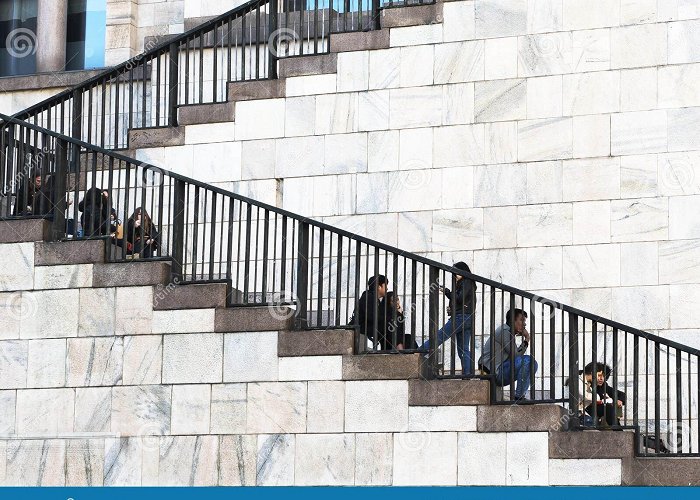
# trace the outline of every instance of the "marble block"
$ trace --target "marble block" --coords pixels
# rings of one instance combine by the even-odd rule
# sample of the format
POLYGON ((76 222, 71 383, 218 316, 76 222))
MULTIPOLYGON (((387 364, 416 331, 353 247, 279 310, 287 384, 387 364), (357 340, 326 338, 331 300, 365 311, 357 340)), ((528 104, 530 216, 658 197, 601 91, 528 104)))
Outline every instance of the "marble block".
POLYGON ((152 321, 152 333, 156 334, 210 332, 214 332, 214 309, 185 309, 181 310, 154 311, 152 321))
POLYGON ((3 256, 3 264, 0 268, 0 291, 31 290, 34 286, 34 243, 15 243, 0 245, 0 252, 3 256))
POLYGON ((540 203, 554 203, 562 201, 562 161, 548 161, 546 162, 536 162, 527 164, 526 180, 527 184, 526 202, 529 204, 540 203))
POLYGON ((79 265, 39 266, 35 268, 34 278, 35 282, 34 289, 50 289, 77 288, 92 287, 93 264, 81 264, 79 265))
POLYGON ((258 437, 255 435, 228 435, 224 436, 220 436, 219 445, 219 486, 255 486, 256 482, 257 454, 257 445, 258 437))
MULTIPOLYGON (((269 140, 247 141, 243 141, 241 145, 242 180, 274 178, 275 160, 275 148, 276 140, 270 138, 269 140)), ((286 129, 288 137, 298 135, 292 132, 307 132, 302 126, 297 124, 296 120, 292 117, 297 108, 296 104, 287 105, 286 129)), ((315 111, 315 98, 311 97, 302 97, 287 100, 295 103, 299 100, 313 100, 315 111)), ((315 124, 313 117, 307 122, 312 128, 315 124)), ((314 133, 312 129, 309 133, 314 133)), ((301 135, 309 135, 305 133, 301 135)))
POLYGON ((563 288, 614 287, 620 285, 620 250, 619 245, 586 245, 584 246, 568 246, 563 248, 563 288))
POLYGON ((575 115, 618 112, 620 107, 620 71, 603 71, 568 75, 563 76, 563 115, 575 115))
POLYGON ((506 434, 506 485, 547 485, 549 480, 548 467, 548 434, 544 432, 515 432, 506 434))
POLYGON ((73 389, 37 389, 33 390, 18 391, 17 396, 16 421, 16 432, 19 437, 53 436, 63 433, 71 433, 73 429, 75 393, 73 389))
POLYGON ((303 433, 306 429, 307 399, 307 384, 303 382, 270 382, 268 383, 252 383, 248 384, 247 405, 247 433, 303 433))
POLYGON ((66 486, 102 486, 104 478, 104 461, 105 451, 103 439, 70 439, 66 441, 66 453, 65 462, 66 486))
POLYGON ((386 89, 360 93, 358 97, 358 131, 364 131, 385 130, 389 128, 389 116, 390 114, 389 101, 390 92, 386 89))
POLYGON ((685 284, 683 285, 670 285, 670 301, 673 306, 670 312, 670 324, 671 328, 695 328, 700 320, 700 314, 697 307, 697 302, 700 298, 700 290, 696 284, 690 285, 685 284))
POLYGON ((30 340, 28 344, 27 387, 61 387, 65 385, 66 379, 66 339, 45 339, 41 340, 30 340))
POLYGON ((563 182, 563 201, 575 201, 616 199, 620 197, 620 158, 601 158, 599 159, 569 160, 563 162, 562 178, 563 182))
POLYGON ((527 168, 521 164, 504 164, 502 165, 495 165, 477 166, 474 171, 474 201, 476 207, 486 207, 516 205, 525 204, 527 189, 527 168))
POLYGON ((426 85, 432 85, 433 81, 434 55, 434 45, 419 45, 421 46, 403 47, 400 50, 400 87, 416 87, 426 85))
MULTIPOLYGON (((237 103, 235 110, 235 117, 236 129, 235 127, 236 140, 242 140, 259 139, 283 137, 285 126, 285 99, 263 99, 261 100, 242 101, 237 103)), ((290 92, 289 96, 302 94, 290 92)))
POLYGON ((518 122, 518 161, 537 161, 562 159, 571 158, 573 151, 573 131, 571 118, 551 118, 553 119, 526 120, 518 122))
POLYGON ((391 129, 397 129, 440 126, 442 119, 442 89, 437 86, 390 89, 390 117, 389 121, 391 129))
POLYGON ((4 485, 9 486, 65 486, 65 478, 66 442, 60 439, 44 440, 12 440, 7 442, 6 449, 6 473, 4 485))
POLYGON ((341 381, 310 381, 308 385, 307 408, 307 432, 315 433, 330 432, 342 432, 344 428, 345 383, 341 381))
POLYGON ((358 133, 356 134, 347 134, 329 135, 325 137, 324 146, 324 174, 337 174, 367 172, 367 133, 358 133))
POLYGON ((174 385, 172 391, 171 422, 171 432, 174 434, 207 434, 210 432, 211 386, 208 385, 174 385))
POLYGON ((478 485, 489 486, 504 485, 506 472, 506 433, 491 433, 459 432, 458 437, 458 485, 478 485), (484 456, 489 456, 490 460, 484 460, 484 456))
POLYGON ((528 0, 483 0, 475 2, 475 16, 476 38, 487 38, 505 36, 521 35, 527 33, 527 22, 528 0))
POLYGON ((441 84, 467 82, 483 80, 485 73, 484 40, 477 40, 475 41, 468 41, 440 44, 435 47, 434 84, 441 84))
POLYGON ((537 248, 528 248, 526 252, 527 266, 527 290, 550 289, 555 289, 562 288, 563 275, 562 260, 562 248, 558 247, 541 247, 537 248))
POLYGON ((29 313, 34 308, 34 302, 27 301, 23 296, 23 292, 12 292, 8 293, 0 293, 0 324, 4 325, 0 333, 0 340, 18 339, 20 336, 20 324, 23 314, 29 313))
POLYGON ((390 48, 392 49, 373 50, 369 52, 369 89, 385 89, 398 87, 400 82, 400 67, 401 61, 400 54, 401 48, 390 48))
POLYGON ((611 239, 611 201, 592 201, 590 202, 578 202, 573 204, 573 244, 579 244, 610 243, 611 239))
POLYGON ((515 247, 517 242, 517 206, 506 206, 504 207, 488 207, 483 209, 483 221, 484 237, 483 241, 485 249, 494 248, 504 248, 515 247))
MULTIPOLYGON (((8 437, 15 432, 15 428, 16 395, 16 391, 12 390, 2 390, 0 393, 0 437, 8 437)), ((4 462, 1 458, 4 455, 0 452, 0 462, 4 462)))
POLYGON ((434 129, 433 142, 433 167, 440 168, 482 164, 485 160, 485 129, 483 123, 473 125, 462 125, 442 127, 434 129))
MULTIPOLYGON (((386 197, 388 192, 388 202, 389 212, 399 212, 399 221, 408 216, 413 221, 424 215, 420 222, 431 219, 430 212, 410 214, 404 212, 435 209, 441 207, 442 194, 440 190, 442 183, 441 172, 438 168, 429 170, 413 170, 388 173, 388 189, 384 191, 379 191, 379 195, 386 197)), ((429 224, 424 226, 417 226, 420 231, 429 231, 429 224)), ((424 238, 424 236, 417 237, 415 238, 424 238)))
MULTIPOLYGON (((335 74, 318 74, 316 75, 309 75, 290 77, 286 79, 286 86, 285 93, 287 97, 323 94, 331 94, 336 92, 337 88, 337 78, 335 74)), ((236 122, 239 123, 237 118, 236 122)), ((282 98, 280 101, 284 101, 282 98)))
POLYGON ((399 134, 399 170, 430 169, 433 164, 433 128, 419 128, 417 129, 411 129, 401 130, 399 134))
POLYGON ((142 447, 140 438, 105 438, 104 473, 104 486, 141 486, 142 482, 142 447))
POLYGON ((223 382, 229 382, 278 381, 277 332, 247 332, 245 333, 233 333, 225 334, 224 341, 224 369, 223 382))
POLYGON ((66 364, 67 376, 67 386, 109 386, 121 384, 122 378, 123 348, 123 337, 92 337, 86 338, 69 339, 68 344, 66 364))
POLYGON ((295 434, 270 434, 272 435, 258 434, 257 446, 256 486, 290 486, 294 484, 295 459, 295 434))
POLYGON ((158 473, 158 486, 216 486, 218 482, 218 470, 219 440, 218 436, 169 436, 160 438, 160 451, 158 473))
POLYGON ((653 22, 660 20, 657 15, 658 9, 658 0, 622 0, 620 4, 620 25, 639 24, 653 22))
POLYGON ((573 156, 579 158, 585 157, 610 156, 610 124, 611 120, 609 115, 586 115, 573 117, 573 156))
POLYGON ((217 434, 244 434, 246 430, 247 384, 225 384, 223 385, 212 385, 211 392, 211 415, 210 432, 217 434))
MULTIPOLYGON (((359 97, 358 93, 343 93, 341 94, 333 94, 316 97, 315 134, 333 134, 350 133, 359 131, 359 97)), ((298 141, 284 141, 284 144, 288 144, 293 147, 296 144, 304 144, 301 139, 298 141)), ((280 156, 278 152, 278 165, 280 162, 280 156)), ((313 138, 306 137, 307 142, 313 138)), ((288 147, 288 151, 284 154, 290 154, 288 147)))
POLYGON ((663 86, 659 84, 659 73, 657 68, 642 68, 621 71, 620 84, 620 107, 621 111, 635 111, 650 110, 656 108, 658 99, 658 90, 659 86, 663 86))
POLYGON ((460 210, 459 209, 434 211, 433 216, 432 247, 433 251, 450 251, 468 249, 483 249, 484 239, 483 210, 478 208, 460 210))
POLYGON ((593 28, 615 26, 619 25, 620 13, 619 0, 600 0, 596 1, 584 0, 563 0, 563 30, 577 30, 593 28))
POLYGON ((423 252, 431 250, 432 240, 432 216, 431 212, 406 212, 399 214, 398 233, 398 246, 412 252, 423 252))
POLYGON ((408 381, 350 381, 345 383, 345 432, 382 432, 401 431, 406 429, 408 425, 408 381))
POLYGON ((621 285, 625 286, 632 285, 653 285, 670 283, 670 276, 691 276, 696 275, 700 280, 700 251, 695 251, 696 245, 692 250, 698 256, 685 264, 682 256, 679 261, 672 262, 676 256, 674 247, 688 246, 688 242, 639 242, 637 243, 624 243, 620 245, 621 275, 621 285))
POLYGON ((576 31, 573 34, 573 68, 576 73, 581 72, 605 70, 610 69, 610 31, 607 29, 594 29, 590 30, 576 31))
POLYGON ((545 32, 560 31, 562 27, 563 15, 563 6, 561 0, 529 0, 528 4, 527 33, 538 33, 545 32))
POLYGON ((667 60, 667 24, 645 24, 634 26, 611 28, 611 68, 633 68, 645 66, 658 66, 665 65, 667 60))
POLYGON ((79 298, 80 302, 79 324, 78 333, 79 336, 112 336, 115 332, 115 326, 116 316, 122 314, 115 309, 116 299, 116 288, 88 288, 86 289, 81 289, 79 298))
POLYGON ((441 23, 424 25, 393 28, 390 31, 390 46, 394 47, 413 46, 423 44, 440 44, 442 41, 443 31, 441 23))
POLYGON ((394 434, 393 481, 393 486, 433 486, 442 485, 453 486, 457 484, 457 432, 434 432, 424 431, 422 432, 404 432, 394 434), (434 466, 439 463, 439 467, 434 466))
POLYGON ((668 64, 674 64, 700 62, 700 20, 695 19, 685 21, 670 23, 668 26, 668 64))
POLYGON ((518 37, 518 77, 546 76, 571 72, 573 67, 573 38, 571 32, 561 32, 557 33, 535 34, 518 37))
POLYGON ((462 83, 458 84, 443 85, 442 121, 442 125, 451 125, 468 124, 474 122, 474 83, 462 83))
POLYGON ((572 204, 566 204, 538 205, 518 206, 518 246, 534 246, 567 245, 572 243, 572 225, 573 221, 572 204))
POLYGON ((669 298, 669 286, 646 286, 644 287, 622 287, 613 289, 612 300, 612 319, 619 322, 641 329, 664 329, 669 328, 669 313, 670 309, 669 298))
POLYGON ((625 156, 621 158, 620 180, 621 192, 621 198, 630 198, 653 197, 657 195, 658 191, 657 158, 657 154, 647 154, 645 155, 639 155, 625 156))
POLYGON ((27 384, 28 366, 28 342, 17 340, 0 341, 0 389, 6 389, 25 388, 27 384))
POLYGON ((128 387, 114 387, 112 393, 112 400, 111 431, 119 433, 123 436, 149 436, 166 434, 170 432, 171 424, 171 386, 130 386, 128 387))
POLYGON ((172 334, 164 336, 163 355, 163 372, 162 377, 163 383, 213 383, 222 381, 223 363, 223 334, 172 334))
POLYGON ((611 117, 611 154, 616 155, 623 155, 660 152, 666 152, 668 142, 667 111, 657 110, 653 111, 634 112, 614 114, 611 117))
POLYGON ((120 314, 116 314, 115 329, 116 335, 128 335, 151 334, 153 309, 153 287, 118 287, 116 290, 116 309, 120 314))
POLYGON ((123 355, 123 381, 124 385, 134 385, 159 384, 161 380, 163 348, 163 341, 161 336, 124 336, 123 355))
POLYGON ((670 240, 687 239, 695 239, 700 238, 700 220, 694 217, 689 219, 688 214, 694 213, 700 201, 700 196, 695 195, 693 196, 679 196, 669 198, 668 210, 669 228, 668 235, 670 240))
POLYGON ((443 27, 443 41, 447 42, 473 39, 475 36, 475 9, 473 1, 459 1, 443 4, 443 17, 442 21, 443 27))
POLYGON ((74 431, 78 433, 88 432, 103 433, 107 433, 110 429, 112 396, 110 387, 100 387, 98 388, 76 388, 75 403, 74 431))
POLYGON ((700 107, 696 107, 668 111, 668 151, 684 151, 693 150, 697 148, 696 138, 700 132, 700 107))
POLYGON ((441 189, 442 197, 442 203, 440 208, 446 209, 459 208, 469 208, 473 206, 474 174, 474 167, 469 166, 444 169, 442 171, 442 185, 441 189))
POLYGON ((526 91, 527 87, 525 79, 511 79, 509 80, 500 80, 475 83, 475 117, 477 122, 485 122, 526 119, 526 91))
POLYGON ((414 432, 457 431, 476 431, 476 406, 414 406, 409 408, 409 415, 408 432, 414 432))
POLYGON ((355 457, 355 436, 351 434, 301 434, 296 437, 295 465, 294 476, 295 485, 302 486, 350 486, 354 484, 355 457))
POLYGON ((356 451, 355 460, 355 486, 388 486, 392 484, 393 468, 393 435, 388 433, 359 433, 355 435, 355 447, 356 451))
POLYGON ((591 485, 591 478, 585 474, 581 474, 581 470, 596 470, 595 486, 620 486, 622 479, 622 464, 620 459, 550 459, 548 471, 550 485, 570 486, 585 485, 591 485))
MULTIPOLYGON (((647 261, 652 259, 656 256, 656 262, 658 266, 658 283, 663 284, 691 284, 700 282, 700 240, 684 240, 678 241, 658 242, 658 250, 656 242, 636 245, 647 245, 646 252, 641 249, 634 249, 647 261)), ((639 258, 633 259, 638 262, 643 260, 639 258)), ((655 283, 637 283, 641 284, 657 284, 655 283)))
POLYGON ((517 75, 517 37, 505 37, 507 38, 485 39, 485 76, 486 80, 500 79, 505 78, 515 78, 517 75))
POLYGON ((526 106, 528 119, 558 117, 562 116, 563 104, 563 78, 561 75, 527 78, 527 85, 526 106))
POLYGON ((342 356, 299 356, 297 357, 287 357, 279 359, 279 381, 303 381, 326 380, 342 380, 342 356))
POLYGON ((669 236, 669 221, 670 217, 669 202, 667 198, 640 198, 642 199, 616 200, 611 201, 611 236, 613 242, 647 241, 654 240, 666 240, 669 236))
POLYGON ((79 316, 78 312, 79 294, 79 289, 68 289, 64 290, 51 290, 35 292, 27 292, 22 294, 22 300, 27 303, 26 311, 23 305, 23 313, 21 318, 20 333, 21 338, 77 337, 78 333, 79 316))
POLYGON ((503 249, 492 249, 474 252, 474 264, 472 268, 474 272, 499 282, 505 283, 522 289, 526 288, 527 273, 526 258, 526 249, 522 248, 507 248, 503 249))
POLYGON ((667 196, 682 195, 695 195, 700 194, 700 151, 690 151, 686 152, 662 154, 658 155, 658 182, 659 194, 667 196))

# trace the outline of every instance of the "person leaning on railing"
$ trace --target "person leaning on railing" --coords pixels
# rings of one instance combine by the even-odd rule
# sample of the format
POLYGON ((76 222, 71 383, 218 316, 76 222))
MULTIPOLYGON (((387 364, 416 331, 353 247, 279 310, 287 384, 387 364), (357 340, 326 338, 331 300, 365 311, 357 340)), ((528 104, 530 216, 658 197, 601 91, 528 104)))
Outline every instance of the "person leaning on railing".
POLYGON ((511 370, 516 381, 515 400, 523 400, 531 384, 531 365, 534 364, 534 373, 538 368, 538 363, 529 355, 524 354, 529 347, 530 335, 526 327, 527 313, 521 309, 516 308, 506 313, 506 323, 496 329, 494 333, 486 340, 479 363, 479 367, 482 373, 490 374, 491 367, 495 366, 495 377, 496 385, 500 387, 511 384, 511 370), (522 343, 511 353, 511 348, 515 343, 515 337, 523 337, 522 343))
MULTIPOLYGON (((446 323, 437 333, 437 347, 455 334, 457 344, 456 349, 461 362, 463 374, 468 373, 471 365, 470 339, 472 334, 471 319, 476 306, 476 285, 472 280, 456 274, 455 278, 456 288, 454 292, 443 286, 438 286, 449 301, 448 312, 449 319, 446 323)), ((463 262, 457 262, 452 266, 460 270, 471 274, 469 266, 463 262)), ((420 348, 429 350, 431 341, 427 340, 420 348)))

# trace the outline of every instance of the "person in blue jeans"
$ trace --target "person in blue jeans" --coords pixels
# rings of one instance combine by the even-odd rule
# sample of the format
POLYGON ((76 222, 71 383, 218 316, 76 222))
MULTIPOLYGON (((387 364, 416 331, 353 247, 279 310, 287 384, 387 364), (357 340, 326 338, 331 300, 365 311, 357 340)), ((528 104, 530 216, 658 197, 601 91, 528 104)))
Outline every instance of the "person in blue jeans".
POLYGON ((517 308, 506 312, 506 324, 497 328, 493 335, 489 337, 485 343, 482 355, 479 361, 479 367, 482 372, 489 374, 495 367, 495 381, 498 386, 505 386, 510 384, 512 375, 516 383, 515 392, 515 401, 523 400, 531 384, 531 373, 533 364, 535 373, 538 368, 538 363, 529 355, 524 354, 528 348, 530 340, 530 335, 526 328, 527 312, 517 308), (522 336, 523 340, 520 345, 515 347, 515 351, 511 352, 512 348, 516 343, 516 337, 522 336))
MULTIPOLYGON (((455 280, 456 285, 454 293, 448 288, 439 286, 449 301, 448 312, 450 318, 447 322, 437 333, 437 342, 438 346, 454 336, 456 343, 456 350, 461 362, 463 374, 471 373, 472 367, 470 348, 470 341, 472 334, 471 322, 476 303, 476 286, 474 281, 457 274, 455 280)), ((457 262, 452 266, 467 273, 471 273, 469 266, 463 262, 457 262)), ((426 350, 430 348, 429 339, 420 347, 426 350)))

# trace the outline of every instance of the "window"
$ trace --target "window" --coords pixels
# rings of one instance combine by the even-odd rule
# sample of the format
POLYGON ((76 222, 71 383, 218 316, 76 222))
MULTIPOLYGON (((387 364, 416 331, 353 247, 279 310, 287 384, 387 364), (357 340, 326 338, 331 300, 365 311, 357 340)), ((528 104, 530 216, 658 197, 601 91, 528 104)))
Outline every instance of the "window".
POLYGON ((37 9, 37 0, 0 0, 0 76, 14 76, 36 73, 36 55, 37 9))
POLYGON ((105 55, 106 9, 106 0, 68 0, 66 55, 66 70, 78 70, 104 67, 105 55))

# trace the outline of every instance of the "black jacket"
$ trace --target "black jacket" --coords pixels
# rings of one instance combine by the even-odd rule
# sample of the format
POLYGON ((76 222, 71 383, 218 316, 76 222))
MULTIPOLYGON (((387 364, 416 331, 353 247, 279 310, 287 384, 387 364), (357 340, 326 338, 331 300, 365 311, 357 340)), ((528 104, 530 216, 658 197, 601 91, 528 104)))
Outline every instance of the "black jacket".
POLYGON ((360 333, 366 335, 368 339, 373 341, 378 340, 382 345, 384 349, 386 323, 384 308, 384 302, 377 299, 376 292, 368 290, 361 295, 351 321, 352 324, 359 325, 360 333))
POLYGON ((85 237, 107 235, 109 230, 110 210, 108 200, 104 198, 102 194, 103 190, 96 187, 93 187, 87 191, 83 199, 79 204, 78 208, 81 213, 81 223, 83 227, 83 233, 85 237))
POLYGON ((449 301, 449 315, 451 316, 462 309, 464 314, 470 315, 473 314, 476 304, 476 285, 471 279, 463 278, 457 285, 455 292, 453 292, 448 288, 444 288, 444 293, 449 301))

